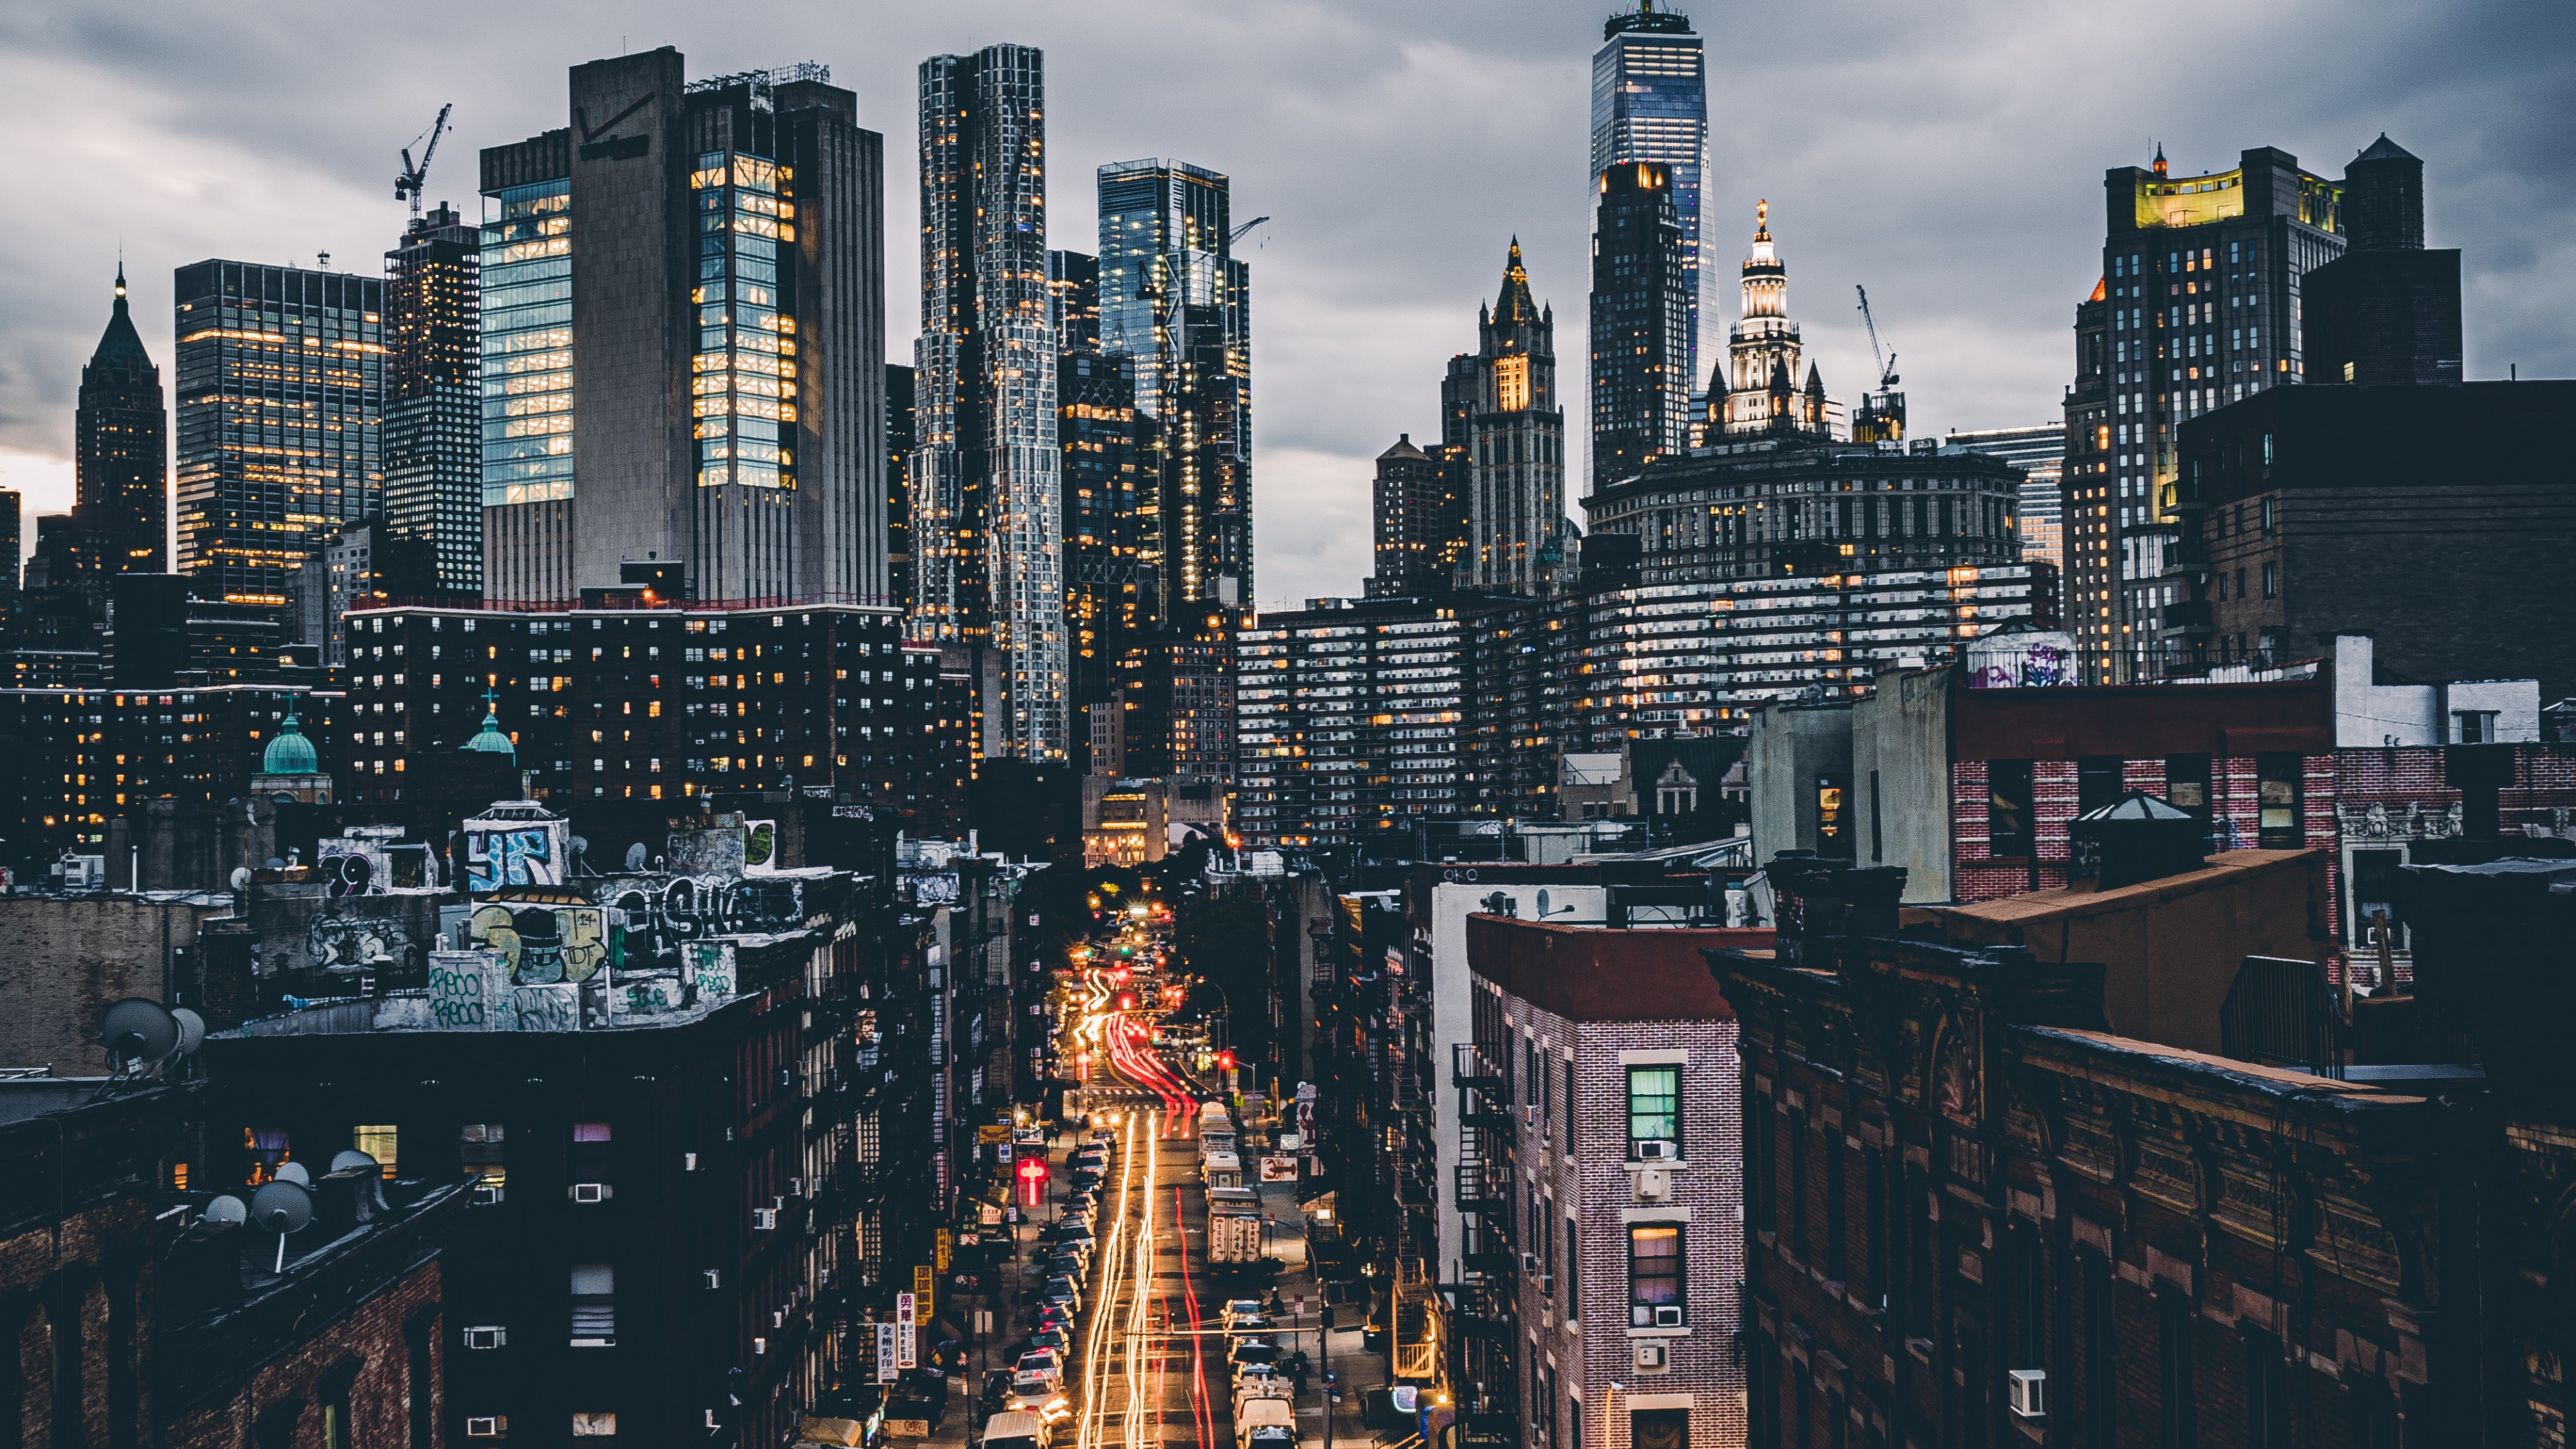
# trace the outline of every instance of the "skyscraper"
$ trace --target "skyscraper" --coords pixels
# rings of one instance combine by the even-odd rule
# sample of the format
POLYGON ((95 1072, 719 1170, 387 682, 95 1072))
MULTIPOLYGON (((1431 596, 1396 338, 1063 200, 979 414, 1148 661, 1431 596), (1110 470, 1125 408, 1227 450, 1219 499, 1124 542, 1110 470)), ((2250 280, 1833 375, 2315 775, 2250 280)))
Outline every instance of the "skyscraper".
POLYGON ((887 364, 885 385, 886 433, 888 468, 884 478, 887 515, 888 555, 888 585, 894 594, 890 601, 909 614, 911 607, 913 582, 908 474, 914 443, 914 369, 907 365, 887 364))
POLYGON ((482 586, 482 421, 479 280, 482 233, 442 202, 429 216, 413 218, 400 244, 386 254, 386 397, 384 442, 388 569, 395 594, 480 597, 482 586))
POLYGON ((1604 42, 1593 58, 1589 181, 1624 163, 1648 161, 1669 166, 1672 198, 1681 234, 1682 289, 1689 302, 1685 333, 1686 391, 1699 385, 1699 321, 1702 283, 1701 202, 1709 148, 1703 48, 1686 15, 1656 6, 1655 0, 1638 0, 1638 9, 1614 14, 1604 23, 1604 42))
POLYGON ((482 152, 486 594, 497 599, 564 601, 620 582, 623 563, 685 561, 690 594, 707 601, 880 602, 887 596, 882 271, 882 136, 856 126, 856 97, 815 63, 687 81, 682 54, 667 47, 576 66, 569 77, 572 126, 482 152))
POLYGON ((916 633, 927 641, 981 644, 989 651, 983 753, 1038 762, 1066 759, 1069 745, 1057 380, 1058 349, 1046 245, 1043 58, 1036 48, 1001 43, 968 56, 936 55, 919 66, 922 322, 916 345, 916 443, 912 479, 916 633))
POLYGON ((1462 421, 1469 458, 1467 575, 1473 588, 1538 595, 1551 586, 1566 530, 1564 485, 1563 412, 1556 399, 1552 307, 1541 308, 1532 295, 1517 238, 1512 241, 1496 303, 1480 307, 1478 353, 1453 357, 1443 391, 1444 414, 1462 421))
POLYGON ((1447 592, 1463 548, 1465 525, 1462 491, 1457 487, 1458 471, 1443 457, 1424 452, 1405 434, 1377 457, 1373 487, 1373 534, 1375 571, 1364 587, 1369 597, 1422 597, 1447 592))
POLYGON ((1731 439, 1773 434, 1823 437, 1831 435, 1828 401, 1816 366, 1807 362, 1803 389, 1798 382, 1803 350, 1799 325, 1789 318, 1786 306, 1786 270, 1767 225, 1768 200, 1757 203, 1757 223, 1750 254, 1742 264, 1741 315, 1730 331, 1727 386, 1722 395, 1713 381, 1710 389, 1708 431, 1713 443, 1721 432, 1731 439))
POLYGON ((1177 161, 1146 159, 1099 167, 1099 336, 1104 355, 1133 358, 1137 408, 1154 426, 1159 551, 1154 560, 1166 620, 1186 614, 1189 603, 1249 604, 1252 590, 1251 437, 1248 264, 1231 257, 1230 182, 1225 175, 1177 161))
POLYGON ((302 566, 340 526, 378 514, 383 507, 384 282, 378 278, 212 259, 175 270, 178 401, 178 531, 180 571, 196 574, 200 595, 237 603, 284 605, 302 566))
POLYGON ((1104 357, 1093 351, 1067 351, 1059 356, 1065 606, 1071 701, 1077 708, 1106 700, 1113 667, 1133 640, 1160 627, 1152 569, 1139 552, 1141 501, 1152 462, 1151 429, 1134 404, 1133 358, 1104 357))
POLYGON ((1601 172, 1595 216, 1590 314, 1591 349, 1591 480, 1594 486, 1633 476, 1655 459, 1682 451, 1687 445, 1689 393, 1694 380, 1689 359, 1690 299, 1669 165, 1629 161, 1601 172))
POLYGON ((2086 683, 2115 683, 2161 671, 2163 609, 2176 600, 2180 581, 2167 575, 2177 525, 2170 496, 2180 422, 2270 387, 2303 380, 2305 361, 2300 334, 2303 278, 2344 252, 2343 185, 2300 169, 2294 156, 2270 147, 2245 150, 2236 168, 2194 176, 2172 176, 2160 148, 2151 168, 2115 167, 2105 173, 2106 234, 2097 289, 2078 309, 2078 368, 2066 399, 2064 539, 2069 629, 2075 634, 2086 683))
MULTIPOLYGON (((87 537, 67 561, 77 572, 165 572, 168 486, 165 406, 160 377, 130 319, 126 282, 119 264, 110 321, 80 380, 76 418, 74 529, 87 537)), ((17 556, 8 558, 15 587, 17 556)), ((53 582, 70 582, 66 574, 53 582)))

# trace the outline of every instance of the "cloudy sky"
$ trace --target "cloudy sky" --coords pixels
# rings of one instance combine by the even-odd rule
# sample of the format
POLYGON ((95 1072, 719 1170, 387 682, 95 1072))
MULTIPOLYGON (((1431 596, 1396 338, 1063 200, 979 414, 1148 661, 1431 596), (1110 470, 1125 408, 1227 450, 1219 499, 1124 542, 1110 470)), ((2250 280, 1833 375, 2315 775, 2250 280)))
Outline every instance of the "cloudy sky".
MULTIPOLYGON (((405 215, 390 193, 397 154, 448 100, 457 106, 429 191, 471 208, 475 149, 565 124, 565 67, 622 50, 677 45, 697 75, 820 59, 889 141, 890 339, 906 362, 914 322, 914 67, 922 56, 1011 40, 1047 50, 1054 244, 1092 249, 1094 165, 1160 154, 1229 172, 1238 216, 1276 218, 1245 247, 1254 271, 1258 595, 1264 604, 1356 590, 1368 566, 1368 461, 1400 432, 1431 433, 1444 359, 1473 345, 1475 305, 1494 290, 1506 241, 1521 236, 1537 293, 1557 306, 1569 416, 1581 419, 1589 56, 1600 40, 1601 0, 1243 0, 1196 6, 1123 0, 955 3, 515 5, 176 4, 18 0, 0 14, 0 118, 20 172, 0 252, 0 485, 26 489, 30 513, 67 508, 76 374, 103 325, 117 249, 125 248, 142 333, 168 373, 171 268, 207 256, 376 268, 405 215)), ((1722 278, 1741 255, 1756 198, 1770 198, 1797 317, 1834 393, 1855 394, 1871 371, 1851 287, 1867 284, 1883 335, 1900 353, 1917 432, 2052 422, 2071 365, 2070 308, 2096 281, 2105 167, 2145 163, 2159 138, 2178 172, 2224 169, 2244 146, 2278 145, 2329 176, 2383 130, 2428 162, 2429 244, 2465 249, 2468 376, 2576 376, 2576 8, 2560 3, 2168 3, 2122 7, 2015 0, 1762 5, 1681 0, 1707 39, 1711 90, 1710 263, 1722 278)), ((1705 325, 1721 341, 1732 293, 1705 325)))

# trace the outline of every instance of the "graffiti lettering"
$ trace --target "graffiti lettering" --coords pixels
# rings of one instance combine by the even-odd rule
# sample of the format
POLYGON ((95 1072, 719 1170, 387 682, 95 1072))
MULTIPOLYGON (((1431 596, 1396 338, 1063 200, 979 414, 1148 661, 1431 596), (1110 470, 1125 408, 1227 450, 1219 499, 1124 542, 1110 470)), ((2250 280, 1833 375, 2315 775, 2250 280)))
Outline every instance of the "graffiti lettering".
POLYGON ((431 1018, 434 1030, 479 1030, 489 1025, 483 964, 487 958, 478 953, 436 953, 427 974, 431 1018))
POLYGON ((488 892, 509 885, 561 885, 563 880, 561 862, 556 846, 557 827, 552 824, 466 831, 465 842, 469 891, 488 892))
POLYGON ((515 1029, 522 1032, 547 1032, 574 1031, 580 1029, 579 988, 573 985, 517 986, 512 994, 515 1029))

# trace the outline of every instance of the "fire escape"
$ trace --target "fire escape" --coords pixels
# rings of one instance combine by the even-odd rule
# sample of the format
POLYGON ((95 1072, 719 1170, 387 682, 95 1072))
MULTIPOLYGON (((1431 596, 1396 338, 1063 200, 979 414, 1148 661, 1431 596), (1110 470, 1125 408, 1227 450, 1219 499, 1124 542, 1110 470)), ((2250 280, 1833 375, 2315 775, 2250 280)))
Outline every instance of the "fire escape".
POLYGON ((1459 1281, 1441 1286, 1452 1302, 1457 1347, 1452 1377, 1459 1406, 1460 1446, 1517 1444, 1520 1424, 1515 1350, 1520 1336, 1511 1186, 1511 1146, 1514 1128, 1503 1079, 1472 1043, 1454 1045, 1452 1081, 1459 1094, 1458 1164, 1455 1170, 1457 1205, 1464 1235, 1459 1281))
POLYGON ((1395 1201, 1394 1230, 1390 1238, 1395 1378, 1433 1385, 1441 1377, 1443 1334, 1432 1265, 1437 1255, 1437 1164, 1431 1108, 1434 1059, 1429 1047, 1430 999, 1422 975, 1410 973, 1399 979, 1389 1023, 1394 1040, 1385 1149, 1395 1201))

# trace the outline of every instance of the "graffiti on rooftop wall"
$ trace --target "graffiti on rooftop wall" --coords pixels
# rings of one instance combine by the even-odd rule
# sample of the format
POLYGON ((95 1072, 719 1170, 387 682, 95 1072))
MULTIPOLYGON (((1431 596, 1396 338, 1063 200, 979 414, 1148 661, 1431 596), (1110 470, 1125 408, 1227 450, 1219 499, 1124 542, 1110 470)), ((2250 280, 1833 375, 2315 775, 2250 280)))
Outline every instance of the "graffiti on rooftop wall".
POLYGON ((467 920, 467 941, 498 954, 514 983, 531 986, 588 981, 609 961, 611 945, 605 910, 595 906, 513 905, 495 902, 478 906, 467 920))
POLYGON ((545 886, 563 884, 569 861, 567 822, 530 803, 518 802, 492 806, 493 813, 463 820, 460 833, 463 870, 469 892, 484 893, 512 886, 545 886))
POLYGON ((681 949, 686 943, 735 933, 781 933, 801 928, 804 913, 803 882, 793 876, 649 876, 612 877, 601 882, 595 896, 603 905, 625 912, 624 958, 629 967, 675 969, 681 966, 681 949))
POLYGON ((410 939, 399 920, 317 915, 306 930, 306 945, 311 969, 363 968, 383 957, 407 971, 420 968, 422 959, 420 947, 410 939))

